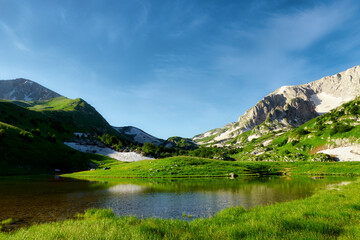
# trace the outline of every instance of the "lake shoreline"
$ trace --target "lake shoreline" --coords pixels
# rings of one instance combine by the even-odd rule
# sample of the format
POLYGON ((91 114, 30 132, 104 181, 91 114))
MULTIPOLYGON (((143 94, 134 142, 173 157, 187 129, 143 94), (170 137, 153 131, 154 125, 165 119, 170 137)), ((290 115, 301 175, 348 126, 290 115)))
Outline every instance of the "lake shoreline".
POLYGON ((279 204, 253 208, 246 210, 241 207, 234 207, 226 209, 209 218, 196 219, 190 222, 181 220, 170 220, 153 218, 141 219, 134 217, 116 217, 111 210, 89 210, 84 214, 78 215, 77 219, 72 219, 37 225, 21 229, 10 234, 0 233, 0 239, 34 239, 40 235, 47 239, 61 239, 65 237, 80 239, 98 238, 107 239, 121 238, 126 239, 141 239, 145 238, 160 239, 177 239, 186 237, 188 239, 208 239, 212 238, 221 239, 248 238, 256 238, 261 239, 276 238, 313 239, 337 237, 357 239, 359 235, 360 207, 358 200, 360 196, 360 182, 359 180, 347 185, 338 184, 336 189, 319 190, 313 195, 307 198, 279 204))

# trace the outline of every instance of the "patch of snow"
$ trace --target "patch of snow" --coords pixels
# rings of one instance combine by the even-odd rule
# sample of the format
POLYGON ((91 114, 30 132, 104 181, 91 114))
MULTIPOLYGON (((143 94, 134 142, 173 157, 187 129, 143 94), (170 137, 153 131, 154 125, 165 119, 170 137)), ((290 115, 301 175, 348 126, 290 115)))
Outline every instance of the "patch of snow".
POLYGON ((102 155, 107 156, 119 161, 129 162, 133 162, 148 159, 154 159, 152 158, 146 157, 134 152, 118 152, 110 148, 104 147, 104 148, 94 145, 83 145, 73 142, 64 142, 64 144, 76 150, 87 153, 93 153, 102 155))
POLYGON ((265 146, 268 146, 273 140, 274 139, 269 139, 263 142, 264 147, 265 146))
POLYGON ((146 142, 154 143, 158 144, 161 142, 158 139, 138 129, 134 128, 130 128, 130 131, 126 133, 129 134, 134 135, 134 140, 140 143, 144 144, 146 142))
POLYGON ((30 95, 31 94, 27 95, 27 93, 24 97, 24 101, 32 101, 32 98, 29 97, 30 95))
MULTIPOLYGON (((139 143, 144 144, 145 142, 154 143, 155 145, 159 145, 163 142, 157 138, 145 132, 140 129, 133 127, 128 127, 124 133, 128 135, 129 135, 133 136, 134 140, 135 141, 139 143)), ((121 128, 114 127, 114 129, 120 132, 121 132, 120 130, 121 128)))
MULTIPOLYGON (((13 97, 11 96, 15 93, 15 89, 14 89, 9 93, 9 97, 13 97)), ((14 100, 16 99, 11 99, 14 100)))
POLYGON ((210 132, 206 132, 203 136, 204 138, 207 137, 211 136, 213 134, 210 132))
POLYGON ((255 134, 253 135, 248 136, 247 140, 248 138, 248 141, 251 141, 252 140, 260 137, 260 135, 255 134))
POLYGON ((316 110, 319 114, 323 114, 328 112, 333 109, 345 103, 354 99, 354 97, 348 97, 344 99, 345 98, 337 97, 333 96, 324 92, 321 93, 312 95, 310 99, 315 105, 316 107, 315 111, 316 110))
POLYGON ((229 129, 226 131, 222 133, 218 136, 214 138, 214 141, 220 141, 225 140, 231 138, 231 134, 235 131, 241 128, 238 125, 237 127, 229 129))
POLYGON ((218 136, 214 138, 214 141, 219 141, 224 140, 230 138, 230 133, 231 132, 227 131, 223 133, 222 133, 218 136))
POLYGON ((254 155, 256 156, 260 155, 266 152, 263 151, 261 152, 259 152, 254 155))
POLYGON ((331 149, 329 149, 323 150, 318 152, 323 153, 330 155, 332 155, 338 158, 340 162, 341 161, 360 161, 360 155, 357 150, 358 150, 356 146, 348 146, 344 147, 339 147, 331 149))
POLYGON ((84 138, 88 137, 88 134, 86 133, 74 132, 74 135, 81 138, 82 137, 86 137, 84 138))

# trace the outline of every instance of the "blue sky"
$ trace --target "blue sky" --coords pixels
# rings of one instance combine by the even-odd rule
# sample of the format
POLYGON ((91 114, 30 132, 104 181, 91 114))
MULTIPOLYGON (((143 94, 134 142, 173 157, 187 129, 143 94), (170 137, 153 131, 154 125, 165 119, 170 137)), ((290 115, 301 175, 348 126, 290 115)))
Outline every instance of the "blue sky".
POLYGON ((355 0, 322 1, 270 0, 236 1, 224 0, 184 1, 168 0, 72 0, 0 0, 0 79, 27 78, 37 82, 69 98, 81 97, 92 105, 114 126, 135 126, 163 139, 174 136, 190 137, 237 120, 239 116, 269 93, 284 85, 296 85, 309 82, 360 64, 360 2, 355 0))

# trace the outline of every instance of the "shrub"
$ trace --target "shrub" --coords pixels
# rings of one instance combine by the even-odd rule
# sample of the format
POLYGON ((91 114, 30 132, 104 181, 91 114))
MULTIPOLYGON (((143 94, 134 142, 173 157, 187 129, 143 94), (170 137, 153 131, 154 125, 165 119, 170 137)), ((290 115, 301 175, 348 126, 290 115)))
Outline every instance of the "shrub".
POLYGON ((40 129, 36 128, 38 129, 31 129, 30 132, 35 135, 38 136, 42 135, 41 134, 40 129))
POLYGON ((301 136, 304 135, 306 135, 310 133, 310 132, 306 130, 301 128, 302 129, 297 130, 296 133, 301 136))
POLYGON ((48 140, 52 142, 56 142, 56 135, 54 134, 50 134, 52 133, 48 132, 47 139, 48 140))
POLYGON ((330 134, 333 135, 334 135, 338 133, 343 133, 351 131, 353 128, 352 126, 339 123, 336 123, 330 131, 330 134))
POLYGON ((35 137, 30 133, 24 130, 23 130, 19 132, 20 137, 25 140, 30 141, 35 137))
POLYGON ((287 145, 288 139, 289 138, 285 138, 285 139, 278 143, 279 148, 280 147, 285 145, 286 143, 287 145))
POLYGON ((337 161, 334 158, 326 154, 322 153, 318 153, 314 155, 313 155, 311 159, 311 161, 320 162, 332 162, 337 161))

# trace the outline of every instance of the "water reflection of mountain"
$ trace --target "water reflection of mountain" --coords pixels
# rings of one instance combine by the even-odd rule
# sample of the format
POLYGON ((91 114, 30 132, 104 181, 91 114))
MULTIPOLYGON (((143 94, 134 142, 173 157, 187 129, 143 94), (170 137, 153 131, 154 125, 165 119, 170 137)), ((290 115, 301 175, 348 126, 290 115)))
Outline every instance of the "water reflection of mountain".
POLYGON ((112 180, 93 182, 68 179, 44 179, 0 180, 0 219, 14 218, 19 219, 18 226, 28 225, 34 222, 43 222, 69 218, 80 212, 84 212, 87 208, 112 208, 119 215, 133 215, 141 217, 182 218, 183 213, 189 214, 195 217, 207 217, 215 214, 225 208, 233 206, 241 206, 248 208, 259 205, 263 205, 303 198, 312 194, 316 188, 325 186, 329 184, 351 179, 327 178, 316 180, 306 177, 292 178, 272 177, 260 178, 248 177, 235 179, 189 179, 173 180, 167 179, 123 180, 126 182, 119 182, 112 180))

